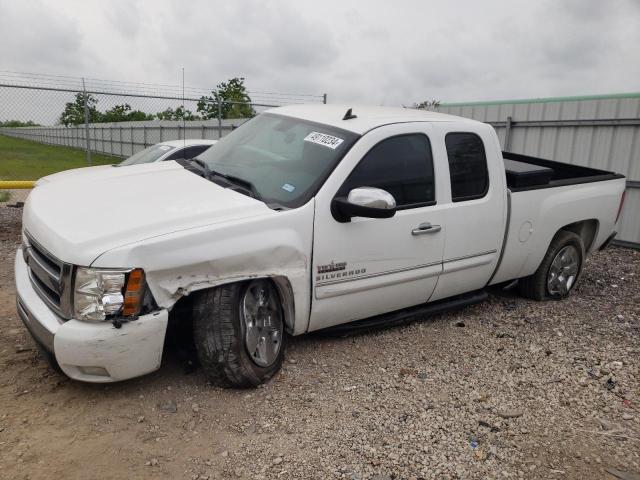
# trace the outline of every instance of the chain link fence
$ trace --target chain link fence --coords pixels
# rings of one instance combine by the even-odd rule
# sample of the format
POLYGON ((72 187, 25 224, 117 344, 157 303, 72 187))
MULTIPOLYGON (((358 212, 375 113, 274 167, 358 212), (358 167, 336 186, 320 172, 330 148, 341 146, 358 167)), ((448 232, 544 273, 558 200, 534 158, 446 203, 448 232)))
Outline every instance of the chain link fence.
POLYGON ((255 115, 271 107, 300 103, 326 103, 327 95, 245 92, 230 97, 221 90, 168 85, 136 83, 0 71, 0 207, 12 205, 19 206, 26 198, 29 190, 3 187, 2 180, 35 180, 44 174, 85 165, 116 163, 154 144, 170 140, 197 139, 217 140, 255 115), (239 98, 243 101, 234 101, 227 98, 239 98))

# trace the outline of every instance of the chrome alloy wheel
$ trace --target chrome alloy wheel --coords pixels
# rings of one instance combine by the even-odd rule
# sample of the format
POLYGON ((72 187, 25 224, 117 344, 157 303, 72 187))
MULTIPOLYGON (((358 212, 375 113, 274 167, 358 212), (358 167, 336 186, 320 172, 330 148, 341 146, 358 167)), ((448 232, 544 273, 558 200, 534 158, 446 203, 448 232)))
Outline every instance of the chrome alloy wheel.
POLYGON ((559 251, 553 260, 550 267, 547 279, 547 288, 550 295, 557 296, 563 296, 567 294, 575 283, 579 270, 579 260, 580 256, 576 247, 572 245, 567 245, 559 251))
POLYGON ((245 331, 244 337, 246 350, 255 364, 261 367, 267 367, 273 364, 278 357, 282 345, 283 329, 283 316, 278 294, 272 283, 266 280, 257 280, 251 282, 247 288, 241 301, 241 308, 245 331))

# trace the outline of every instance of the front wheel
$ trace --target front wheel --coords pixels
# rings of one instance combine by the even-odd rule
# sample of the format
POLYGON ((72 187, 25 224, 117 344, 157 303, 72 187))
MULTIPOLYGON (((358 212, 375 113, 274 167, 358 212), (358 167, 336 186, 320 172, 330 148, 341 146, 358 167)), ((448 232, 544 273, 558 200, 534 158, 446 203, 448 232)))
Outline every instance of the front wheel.
POLYGON ((572 232, 562 230, 553 239, 546 254, 537 270, 533 275, 520 279, 518 283, 519 292, 525 297, 536 300, 555 299, 562 299, 567 297, 575 286, 581 272, 585 253, 581 238, 572 232))
POLYGON ((225 285, 199 293, 194 306, 194 339, 199 359, 209 379, 215 384, 243 388, 254 387, 268 380, 281 368, 284 355, 285 329, 284 315, 278 292, 273 282, 267 279, 261 279, 248 282, 225 285))

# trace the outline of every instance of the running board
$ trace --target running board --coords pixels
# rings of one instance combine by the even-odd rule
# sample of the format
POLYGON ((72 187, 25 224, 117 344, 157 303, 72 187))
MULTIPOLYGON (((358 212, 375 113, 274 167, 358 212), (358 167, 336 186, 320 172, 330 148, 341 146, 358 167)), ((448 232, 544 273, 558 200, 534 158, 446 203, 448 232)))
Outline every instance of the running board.
POLYGON ((318 331, 319 334, 342 335, 365 332, 365 331, 401 325, 417 320, 417 316, 433 316, 442 313, 463 308, 485 300, 489 296, 485 290, 478 290, 469 293, 421 305, 376 316, 365 319, 326 328, 318 331))

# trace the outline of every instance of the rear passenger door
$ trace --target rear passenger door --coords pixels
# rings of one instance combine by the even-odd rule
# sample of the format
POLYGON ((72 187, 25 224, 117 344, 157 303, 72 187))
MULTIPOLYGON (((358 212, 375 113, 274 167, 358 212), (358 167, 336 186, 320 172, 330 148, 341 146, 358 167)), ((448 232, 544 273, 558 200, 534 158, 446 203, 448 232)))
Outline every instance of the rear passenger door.
POLYGON ((439 130, 439 141, 443 144, 446 154, 448 170, 448 185, 450 192, 447 199, 446 220, 447 228, 443 259, 443 270, 431 300, 437 300, 483 288, 487 283, 497 264, 501 248, 506 218, 506 189, 504 185, 504 170, 501 162, 497 165, 498 146, 493 132, 489 131, 490 127, 480 124, 474 124, 464 129, 450 130, 446 123, 433 127, 439 130))
POLYGON ((444 239, 444 215, 442 207, 438 205, 438 186, 435 174, 434 157, 428 123, 390 125, 373 130, 360 139, 338 166, 316 197, 316 212, 314 226, 312 287, 314 292, 309 329, 313 330, 377 315, 427 302, 435 287, 440 273, 444 239), (330 209, 331 200, 337 196, 346 196, 353 188, 370 187, 383 189, 394 196, 398 210, 393 217, 384 219, 353 217, 349 223, 341 223, 334 218, 330 209))

